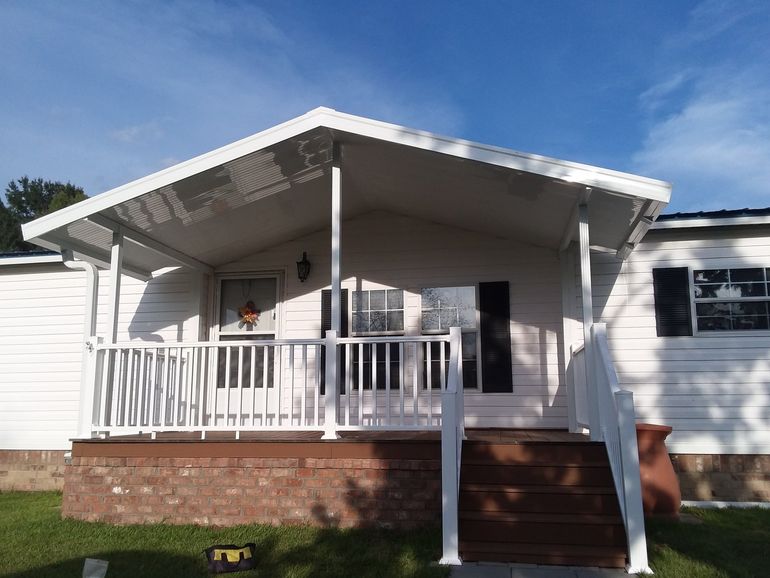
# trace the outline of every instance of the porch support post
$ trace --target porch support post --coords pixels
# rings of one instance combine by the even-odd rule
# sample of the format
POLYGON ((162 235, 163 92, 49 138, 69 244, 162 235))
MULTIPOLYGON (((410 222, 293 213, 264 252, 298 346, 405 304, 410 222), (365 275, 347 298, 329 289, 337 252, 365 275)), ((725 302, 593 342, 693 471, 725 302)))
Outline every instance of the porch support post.
POLYGON ((592 340, 593 314, 590 253, 589 216, 587 203, 583 202, 579 205, 578 214, 578 220, 581 285, 582 289, 582 309, 587 393, 588 397, 588 412, 590 435, 591 441, 598 441, 602 439, 600 425, 595 366, 594 351, 592 340))
POLYGON ((323 439, 337 439, 338 407, 338 384, 339 354, 337 344, 337 340, 341 330, 341 219, 341 163, 339 143, 334 143, 331 176, 331 203, 332 207, 331 220, 331 330, 326 332, 325 339, 325 353, 326 357, 324 431, 323 439))
MULTIPOLYGON (((111 345, 117 343, 120 293, 123 256, 123 231, 119 229, 113 233, 110 263, 110 294, 108 318, 108 328, 106 342, 111 345)), ((106 426, 112 425, 111 421, 113 388, 117 355, 115 350, 108 350, 106 378, 103 383, 100 395, 100 404, 104 411, 104 415, 99 416, 99 422, 106 426)))
POLYGON ((108 330, 107 339, 108 343, 112 344, 117 343, 120 291, 123 256, 123 235, 122 230, 113 232, 110 265, 110 296, 108 320, 108 330))
POLYGON ((331 225, 332 232, 331 243, 331 329, 339 334, 341 330, 341 309, 340 305, 341 295, 341 222, 341 164, 339 143, 334 143, 333 148, 332 176, 331 185, 332 204, 331 225))
POLYGON ((564 362, 563 367, 568 403, 568 427, 570 432, 575 433, 581 430, 577 420, 577 406, 575 385, 575 368, 572 358, 572 346, 577 339, 578 335, 576 328, 576 301, 575 260, 574 243, 569 243, 564 250, 560 251, 559 255, 561 274, 563 333, 563 354, 564 362))

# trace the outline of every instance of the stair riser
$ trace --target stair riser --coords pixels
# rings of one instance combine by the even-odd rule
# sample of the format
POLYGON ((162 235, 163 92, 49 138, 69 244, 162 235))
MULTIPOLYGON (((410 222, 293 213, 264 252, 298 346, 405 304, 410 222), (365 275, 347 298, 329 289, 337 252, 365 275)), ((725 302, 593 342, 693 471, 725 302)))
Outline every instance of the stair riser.
POLYGON ((472 483, 521 485, 555 485, 578 486, 611 486, 613 482, 609 468, 569 466, 565 467, 549 466, 501 466, 463 465, 461 473, 461 484, 472 483))
POLYGON ((493 492, 467 492, 461 490, 460 499, 460 510, 471 511, 546 513, 578 514, 619 515, 619 506, 616 496, 598 495, 540 494, 493 492))
POLYGON ((494 444, 475 442, 464 442, 463 447, 463 462, 468 463, 474 462, 527 465, 546 462, 563 464, 572 463, 594 462, 607 463, 607 454, 603 444, 585 444, 575 445, 541 444, 534 445, 530 444, 515 445, 511 444, 494 444))
POLYGON ((625 568, 625 556, 607 558, 599 557, 581 557, 550 555, 534 555, 510 554, 503 552, 495 553, 485 552, 481 553, 469 551, 464 551, 460 549, 460 557, 465 562, 495 562, 529 564, 556 565, 586 567, 619 568, 625 568))

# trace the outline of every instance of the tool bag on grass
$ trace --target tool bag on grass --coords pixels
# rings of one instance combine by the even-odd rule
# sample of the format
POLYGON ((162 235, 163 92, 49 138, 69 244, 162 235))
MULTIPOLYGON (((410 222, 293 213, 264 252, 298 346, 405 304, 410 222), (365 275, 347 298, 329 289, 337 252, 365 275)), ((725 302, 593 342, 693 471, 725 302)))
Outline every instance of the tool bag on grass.
POLYGON ((254 569, 256 565, 255 555, 256 543, 248 543, 241 547, 234 545, 215 545, 203 550, 208 560, 208 571, 215 574, 244 571, 254 569))

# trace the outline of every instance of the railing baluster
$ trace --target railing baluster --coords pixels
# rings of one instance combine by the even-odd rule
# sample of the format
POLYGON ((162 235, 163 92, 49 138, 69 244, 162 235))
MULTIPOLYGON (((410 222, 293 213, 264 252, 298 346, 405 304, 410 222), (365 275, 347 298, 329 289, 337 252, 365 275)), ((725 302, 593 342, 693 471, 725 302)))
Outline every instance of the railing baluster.
POLYGON ((294 426, 294 405, 295 395, 294 391, 295 385, 295 358, 294 345, 290 345, 289 348, 290 380, 290 405, 289 422, 290 426, 294 426))
POLYGON ((264 405, 262 415, 262 425, 264 428, 267 424, 267 420, 269 400, 269 386, 268 382, 269 376, 269 346, 265 345, 263 348, 263 378, 262 382, 263 390, 263 399, 264 405))
MULTIPOLYGON (((154 425, 156 401, 157 399, 156 391, 158 378, 157 373, 159 370, 158 365, 159 361, 158 348, 154 348, 151 358, 151 365, 152 369, 150 377, 151 382, 148 386, 148 393, 149 397, 147 423, 148 427, 152 429, 154 425)), ((162 372, 162 367, 160 369, 162 372)))
POLYGON ((226 345, 225 377, 226 401, 226 407, 224 416, 225 418, 225 426, 229 425, 231 405, 231 389, 230 385, 231 377, 231 347, 226 345))
POLYGON ((236 439, 239 439, 240 435, 240 429, 242 425, 243 401, 243 346, 238 345, 238 373, 237 377, 238 399, 238 406, 235 415, 236 439))
POLYGON ((390 384, 391 377, 390 364, 391 360, 390 347, 390 343, 385 343, 385 375, 386 419, 386 426, 391 426, 391 382, 390 384))
POLYGON ((183 396, 182 391, 182 346, 177 347, 176 372, 176 378, 174 386, 174 393, 172 409, 172 426, 178 426, 178 421, 180 408, 179 405, 183 396))
POLYGON ((252 397, 251 412, 251 424, 252 430, 255 426, 256 410, 256 402, 257 394, 255 377, 256 375, 256 348, 253 344, 250 348, 250 374, 249 378, 250 382, 250 389, 252 397))
POLYGON ((313 425, 318 428, 319 424, 320 385, 321 350, 319 345, 314 345, 315 357, 315 373, 316 375, 314 391, 314 420, 313 425))
POLYGON ((277 424, 279 427, 282 423, 282 392, 283 388, 282 385, 281 372, 276 370, 276 365, 280 368, 283 361, 283 347, 279 344, 274 351, 274 364, 273 385, 277 392, 277 407, 276 411, 277 419, 277 424))
POLYGON ((190 376, 188 380, 188 390, 187 421, 185 425, 191 427, 195 422, 195 426, 199 424, 198 420, 193 421, 193 407, 196 406, 196 410, 198 409, 197 402, 198 397, 196 389, 195 390, 196 384, 200 388, 201 386, 197 371, 199 355, 199 348, 192 348, 191 355, 190 372, 190 376), (196 399, 196 404, 193 404, 193 395, 196 399))
POLYGON ((399 342, 399 391, 400 413, 399 425, 403 426, 405 422, 405 402, 404 398, 405 394, 404 390, 405 388, 405 349, 404 342, 399 342))
POLYGON ((208 425, 211 427, 216 427, 217 423, 217 415, 219 396, 219 365, 220 347, 216 346, 212 349, 208 372, 213 380, 209 387, 210 405, 210 414, 208 425))
POLYGON ((358 361, 359 366, 358 371, 358 426, 363 426, 363 393, 364 379, 363 381, 364 373, 364 344, 360 343, 358 348, 359 352, 358 361))
POLYGON ((427 354, 426 358, 427 362, 427 402, 428 400, 427 413, 428 425, 433 425, 432 410, 432 346, 431 348, 432 343, 427 343, 426 346, 427 354))
POLYGON ((439 342, 440 356, 440 390, 443 391, 446 389, 446 369, 445 365, 446 361, 446 356, 445 347, 447 344, 443 342, 439 342))
POLYGON ((306 426, 306 413, 307 391, 308 380, 307 361, 307 345, 303 343, 302 347, 303 386, 301 398, 302 400, 302 405, 300 415, 300 426, 306 426))
POLYGON ((371 389, 373 401, 372 402, 372 425, 377 426, 379 422, 378 413, 378 394, 377 371, 377 344, 373 342, 370 346, 371 378, 371 389))
POLYGON ((420 344, 415 341, 413 349, 413 389, 412 393, 413 401, 413 421, 415 426, 417 426, 419 422, 419 390, 420 358, 419 360, 420 344))
POLYGON ((345 356, 344 379, 346 397, 345 420, 345 425, 350 426, 350 411, 352 395, 351 384, 352 386, 351 371, 351 344, 344 344, 345 356))
POLYGON ((133 348, 128 348, 127 353, 128 354, 127 379, 129 384, 128 389, 128 408, 125 425, 130 427, 130 426, 134 425, 133 418, 136 406, 135 395, 136 388, 133 376, 134 370, 134 352, 133 348))

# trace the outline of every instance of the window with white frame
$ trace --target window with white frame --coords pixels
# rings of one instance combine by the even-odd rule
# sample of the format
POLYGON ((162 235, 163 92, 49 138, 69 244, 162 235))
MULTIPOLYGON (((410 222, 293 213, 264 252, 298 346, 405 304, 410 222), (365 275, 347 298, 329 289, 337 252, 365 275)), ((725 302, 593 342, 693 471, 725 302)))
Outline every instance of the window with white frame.
POLYGON ((404 302, 403 289, 380 289, 378 290, 362 290, 353 292, 352 315, 353 334, 357 335, 384 334, 404 334, 404 302))
MULTIPOLYGON (((378 335, 404 335, 404 297, 402 289, 375 289, 354 291, 352 303, 352 333, 357 336, 378 335)), ((354 388, 372 389, 373 378, 372 367, 373 356, 376 357, 376 379, 377 389, 387 389, 386 381, 388 374, 386 367, 389 360, 390 366, 390 387, 394 389, 399 387, 399 346, 395 343, 390 344, 378 344, 352 348, 352 384, 354 388)))
POLYGON ((770 326, 769 316, 770 292, 767 287, 770 282, 770 269, 758 267, 752 268, 712 269, 693 270, 693 283, 697 331, 769 330, 770 326))
MULTIPOLYGON (((475 388, 479 382, 478 351, 478 327, 476 299, 476 287, 471 286, 463 287, 445 287, 423 288, 421 292, 421 329, 424 334, 441 334, 448 333, 450 327, 460 327, 462 332, 463 383, 465 388, 475 388)), ((430 343, 430 374, 431 388, 439 388, 441 384, 440 343, 430 343)), ((426 363, 425 384, 427 384, 428 357, 426 348, 425 364, 426 363)))

